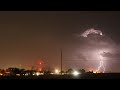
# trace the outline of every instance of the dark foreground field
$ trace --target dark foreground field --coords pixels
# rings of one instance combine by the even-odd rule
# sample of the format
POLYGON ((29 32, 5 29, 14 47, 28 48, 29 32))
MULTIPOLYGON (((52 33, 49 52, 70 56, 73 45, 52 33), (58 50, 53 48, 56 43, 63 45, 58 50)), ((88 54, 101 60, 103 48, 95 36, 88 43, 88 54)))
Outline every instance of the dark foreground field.
POLYGON ((120 73, 101 73, 97 74, 89 73, 85 73, 87 74, 82 74, 78 76, 68 75, 61 75, 63 76, 59 75, 47 75, 33 76, 1 76, 0 79, 120 79, 120 73))

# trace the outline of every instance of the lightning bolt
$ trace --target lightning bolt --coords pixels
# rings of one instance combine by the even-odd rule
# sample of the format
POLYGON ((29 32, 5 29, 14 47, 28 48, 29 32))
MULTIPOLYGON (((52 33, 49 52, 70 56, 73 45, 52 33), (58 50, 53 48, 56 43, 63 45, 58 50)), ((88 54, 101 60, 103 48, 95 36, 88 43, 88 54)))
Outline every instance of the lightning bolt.
MULTIPOLYGON (((81 36, 87 38, 88 35, 91 34, 98 34, 102 36, 103 36, 102 31, 98 30, 95 30, 94 28, 90 28, 92 29, 89 29, 82 33, 81 36)), ((102 67, 103 69, 103 74, 105 72, 105 68, 103 58, 104 57, 100 54, 102 53, 98 53, 100 59, 100 63, 97 70, 95 71, 98 72, 99 72, 102 67)), ((96 38, 96 40, 97 40, 97 39, 96 38)), ((101 51, 101 50, 100 49, 100 51, 101 51)))
POLYGON ((95 71, 98 72, 99 72, 102 67, 103 69, 103 74, 105 72, 105 68, 103 59, 101 55, 102 54, 99 54, 100 60, 100 65, 99 65, 97 70, 95 71))

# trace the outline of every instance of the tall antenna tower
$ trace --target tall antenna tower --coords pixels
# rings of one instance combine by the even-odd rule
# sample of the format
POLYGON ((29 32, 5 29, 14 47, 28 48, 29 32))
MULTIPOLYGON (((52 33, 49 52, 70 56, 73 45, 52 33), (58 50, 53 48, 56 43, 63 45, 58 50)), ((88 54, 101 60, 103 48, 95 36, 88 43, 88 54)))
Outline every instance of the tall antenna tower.
POLYGON ((61 76, 62 74, 62 48, 61 50, 61 76))

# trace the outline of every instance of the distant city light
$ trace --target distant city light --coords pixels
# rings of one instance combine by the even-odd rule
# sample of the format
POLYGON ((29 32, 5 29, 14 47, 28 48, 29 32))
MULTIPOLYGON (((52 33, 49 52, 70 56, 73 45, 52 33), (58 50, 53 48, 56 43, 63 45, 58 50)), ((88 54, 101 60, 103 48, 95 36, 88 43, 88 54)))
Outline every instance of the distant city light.
POLYGON ((103 73, 101 72, 92 72, 97 74, 98 73, 103 73))
POLYGON ((55 69, 55 74, 59 74, 59 70, 57 69, 55 69))
POLYGON ((53 74, 55 73, 51 73, 49 74, 53 74))
POLYGON ((33 77, 35 75, 33 72, 33 77))
POLYGON ((28 76, 28 73, 26 73, 25 76, 28 76))
POLYGON ((16 74, 16 76, 20 76, 20 74, 16 74))
POLYGON ((77 71, 73 71, 73 73, 72 73, 74 76, 78 76, 80 73, 77 71))
POLYGON ((40 74, 40 72, 36 72, 36 75, 39 76, 40 74))
POLYGON ((96 73, 98 72, 94 72, 92 73, 96 73))

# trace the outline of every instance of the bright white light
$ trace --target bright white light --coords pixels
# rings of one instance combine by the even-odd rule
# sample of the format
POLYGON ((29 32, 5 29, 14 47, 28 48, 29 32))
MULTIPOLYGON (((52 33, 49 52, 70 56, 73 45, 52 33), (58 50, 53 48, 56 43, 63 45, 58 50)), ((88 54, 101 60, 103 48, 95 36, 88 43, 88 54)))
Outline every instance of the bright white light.
POLYGON ((40 75, 43 75, 45 73, 40 73, 40 75))
POLYGON ((16 74, 16 76, 20 76, 20 74, 16 74))
POLYGON ((33 75, 35 75, 34 72, 33 75))
POLYGON ((55 74, 59 74, 59 70, 57 69, 55 69, 55 74))
POLYGON ((101 32, 100 35, 103 35, 101 32))
POLYGON ((78 76, 80 73, 78 71, 74 71, 72 74, 75 76, 78 76))
POLYGON ((97 74, 98 73, 103 73, 101 72, 92 72, 97 74))
POLYGON ((53 74, 55 73, 51 73, 49 74, 53 74))
POLYGON ((36 75, 39 76, 41 74, 38 72, 36 72, 36 75))
POLYGON ((26 73, 25 76, 28 76, 28 73, 26 73))

